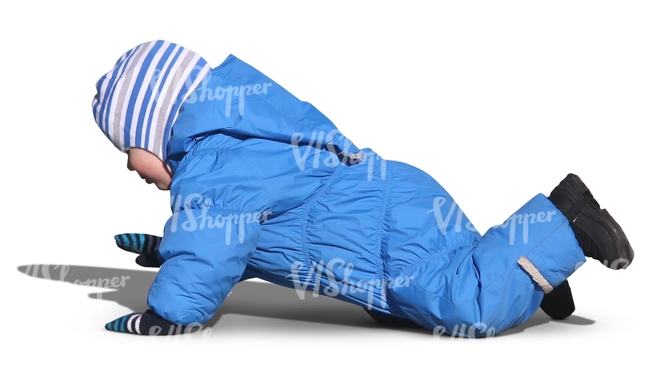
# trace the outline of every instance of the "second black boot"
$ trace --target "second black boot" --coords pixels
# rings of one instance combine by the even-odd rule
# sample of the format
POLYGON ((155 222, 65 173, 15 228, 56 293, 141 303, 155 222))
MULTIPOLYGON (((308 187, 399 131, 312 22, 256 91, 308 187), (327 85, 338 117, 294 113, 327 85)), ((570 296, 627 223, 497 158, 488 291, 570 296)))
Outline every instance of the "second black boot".
POLYGON ((605 209, 602 209, 582 180, 576 174, 569 174, 550 194, 549 199, 568 219, 580 246, 586 256, 597 260, 610 269, 624 269, 628 267, 634 258, 634 253, 625 234, 620 226, 605 209))
POLYGON ((557 320, 562 320, 567 318, 575 311, 575 307, 571 289, 567 280, 556 287, 550 292, 543 297, 540 307, 550 318, 557 320))

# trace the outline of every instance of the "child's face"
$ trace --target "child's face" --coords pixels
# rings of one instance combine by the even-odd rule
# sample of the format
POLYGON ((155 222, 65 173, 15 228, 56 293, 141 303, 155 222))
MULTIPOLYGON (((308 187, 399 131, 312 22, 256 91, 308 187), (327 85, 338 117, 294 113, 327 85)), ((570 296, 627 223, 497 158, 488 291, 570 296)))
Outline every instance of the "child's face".
POLYGON ((139 148, 130 148, 127 152, 128 155, 127 168, 132 171, 137 171, 141 178, 145 180, 149 184, 153 183, 161 190, 169 190, 172 177, 165 165, 157 156, 147 150, 139 148))

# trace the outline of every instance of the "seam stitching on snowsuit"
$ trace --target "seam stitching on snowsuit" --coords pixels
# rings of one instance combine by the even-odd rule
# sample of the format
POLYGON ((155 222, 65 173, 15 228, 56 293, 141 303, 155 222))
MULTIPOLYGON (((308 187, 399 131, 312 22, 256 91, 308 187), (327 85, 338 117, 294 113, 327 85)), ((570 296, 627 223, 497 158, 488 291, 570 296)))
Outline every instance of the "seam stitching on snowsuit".
MULTIPOLYGON (((316 130, 320 132, 325 132, 325 130, 320 128, 318 124, 314 124, 314 122, 307 122, 302 119, 292 116, 288 113, 279 108, 265 97, 261 98, 284 117, 300 123, 306 124, 310 124, 316 130)), ((238 77, 235 77, 230 70, 228 71, 223 71, 222 73, 242 85, 246 83, 238 77)), ((278 87, 279 87, 286 92, 289 93, 287 89, 277 83, 261 72, 257 71, 258 74, 270 81, 278 87)), ((246 74, 249 74, 248 69, 249 67, 255 69, 247 63, 241 60, 233 55, 239 62, 244 64, 247 68, 246 74)), ((214 69, 215 70, 223 65, 224 62, 214 69)), ((312 107, 320 113, 320 111, 313 106, 312 107)), ((323 116, 329 120, 325 115, 321 113, 323 116)))
MULTIPOLYGON (((301 246, 308 270, 311 270, 312 262, 313 262, 309 248, 309 243, 307 239, 307 226, 309 222, 309 217, 316 204, 317 204, 322 196, 327 193, 332 184, 340 179, 339 175, 341 175, 345 165, 339 163, 320 190, 313 196, 311 198, 303 208, 303 213, 301 216, 304 220, 301 229, 301 246)), ((316 283, 316 272, 312 276, 311 282, 316 283)))
POLYGON ((463 246, 457 246, 455 247, 449 247, 441 250, 433 254, 430 254, 426 257, 410 265, 396 270, 398 274, 407 276, 411 274, 414 270, 420 267, 424 264, 430 261, 448 254, 449 253, 461 248, 463 246))
MULTIPOLYGON (((388 203, 391 191, 390 183, 391 176, 388 168, 386 168, 386 176, 384 182, 382 201, 382 203, 378 218, 377 235, 377 245, 375 251, 375 255, 376 259, 375 263, 378 279, 382 281, 386 281, 386 271, 383 254, 384 246, 384 240, 387 236, 387 232, 384 227, 387 219, 387 215, 388 203)), ((382 291, 380 296, 384 297, 385 295, 384 291, 382 291)), ((387 304, 387 302, 382 301, 382 305, 387 304)))
MULTIPOLYGON (((249 162, 244 155, 236 149, 220 147, 221 146, 210 146, 203 148, 197 148, 200 142, 196 144, 192 148, 186 155, 187 157, 191 152, 193 157, 194 156, 210 153, 208 152, 215 152, 222 151, 231 152, 235 154, 242 159, 246 164, 249 170, 261 184, 263 187, 272 210, 273 202, 274 202, 271 195, 268 190, 264 181, 254 170, 249 162)), ((242 208, 218 208, 224 210, 238 210, 242 208)), ((184 156, 181 161, 186 158, 184 156)))

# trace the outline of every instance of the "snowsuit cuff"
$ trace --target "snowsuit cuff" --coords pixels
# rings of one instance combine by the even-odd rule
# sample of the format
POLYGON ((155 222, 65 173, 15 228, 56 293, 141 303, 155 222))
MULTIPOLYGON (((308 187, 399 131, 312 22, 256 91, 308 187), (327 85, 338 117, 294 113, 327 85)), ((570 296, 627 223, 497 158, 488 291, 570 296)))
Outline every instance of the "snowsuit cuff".
POLYGON ((541 287, 545 294, 549 293, 553 290, 553 286, 550 283, 532 263, 529 259, 522 255, 517 261, 520 266, 526 271, 537 285, 541 287))
POLYGON ((547 294, 564 281, 580 266, 586 261, 584 254, 578 243, 567 219, 544 195, 538 194, 510 218, 520 218, 530 226, 531 237, 539 237, 538 242, 527 252, 519 257, 517 261, 519 265, 543 291, 547 294), (531 233, 537 232, 537 236, 531 233))

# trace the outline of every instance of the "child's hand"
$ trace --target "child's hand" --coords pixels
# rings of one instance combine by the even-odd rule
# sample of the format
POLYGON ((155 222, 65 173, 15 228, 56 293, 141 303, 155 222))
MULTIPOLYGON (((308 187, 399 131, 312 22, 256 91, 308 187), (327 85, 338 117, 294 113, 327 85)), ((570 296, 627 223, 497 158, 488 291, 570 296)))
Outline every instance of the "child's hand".
POLYGON ((171 335, 184 333, 186 328, 172 323, 159 316, 149 309, 143 313, 134 312, 121 317, 110 322, 105 325, 105 329, 111 331, 144 335, 171 335))
POLYGON ((141 266, 146 267, 160 267, 162 263, 159 259, 158 254, 158 249, 162 238, 154 235, 133 233, 118 234, 114 237, 118 247, 129 252, 137 253, 136 263, 141 266))

